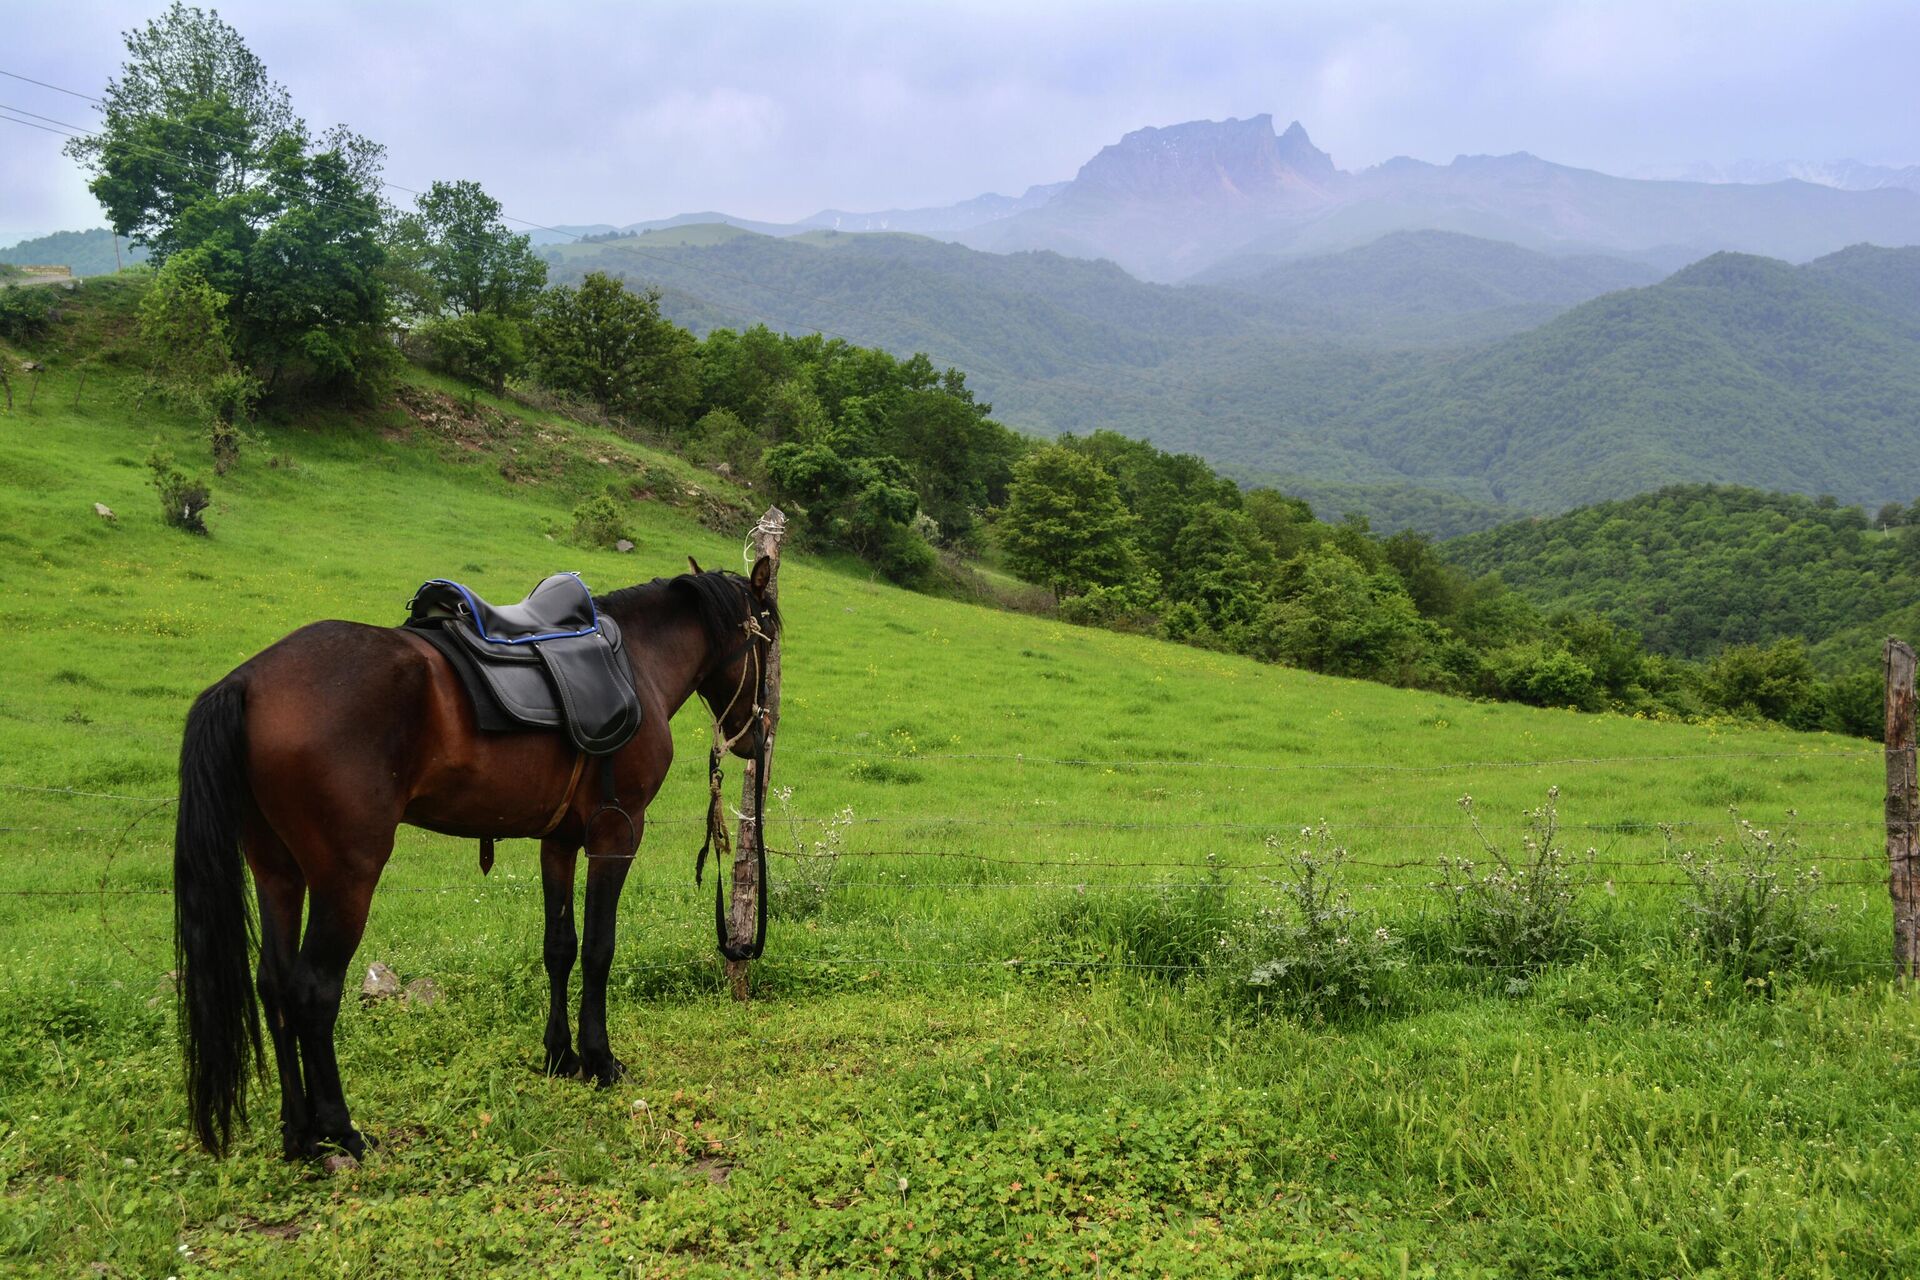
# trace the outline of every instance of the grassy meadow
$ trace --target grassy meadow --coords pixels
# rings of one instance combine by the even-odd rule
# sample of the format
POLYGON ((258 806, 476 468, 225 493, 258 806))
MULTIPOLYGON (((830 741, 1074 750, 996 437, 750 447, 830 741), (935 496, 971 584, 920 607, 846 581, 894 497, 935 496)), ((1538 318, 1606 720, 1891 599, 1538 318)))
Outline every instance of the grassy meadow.
POLYGON ((358 1124, 382 1145, 362 1167, 334 1175, 280 1161, 269 1085, 234 1156, 215 1162, 188 1144, 171 1008, 170 808, 180 721, 193 694, 262 646, 315 617, 397 622, 418 581, 448 575, 505 598, 566 567, 603 590, 701 563, 734 567, 759 497, 607 433, 413 376, 377 411, 271 423, 216 490, 206 539, 163 526, 142 459, 157 436, 191 465, 206 451, 191 420, 140 394, 138 362, 106 339, 127 325, 126 294, 110 282, 42 349, 43 381, 0 425, 0 1274, 140 1276, 1253 1274, 1323 1276, 1866 1276, 1920 1274, 1920 1009, 1889 978, 1878 749, 1857 740, 1727 725, 1680 725, 1480 703, 1326 677, 891 589, 845 563, 795 555, 782 568, 786 693, 769 817, 775 859, 774 922, 749 1005, 730 1000, 712 949, 710 903, 693 885, 708 724, 695 706, 678 718, 675 775, 657 799, 622 910, 609 1022, 631 1077, 607 1092, 538 1074, 544 1001, 536 845, 509 841, 484 880, 471 844, 404 830, 359 954, 445 992, 433 1007, 347 1002, 340 1024, 342 1067, 358 1124), (1322 822, 1351 859, 1341 873, 1365 919, 1405 941, 1384 1006, 1322 1023, 1226 999, 1179 929, 1253 919, 1280 894, 1286 853, 1322 822), (1741 986, 1693 963, 1676 943, 1679 852, 1733 834, 1733 813, 1796 838, 1798 864, 1822 868, 1834 949, 1811 973, 1741 986), (1437 858, 1483 855, 1458 801, 1469 793, 1488 839, 1510 849, 1554 786, 1567 844, 1594 852, 1577 953, 1526 970, 1466 964, 1438 944, 1437 858), (618 483, 634 553, 583 549, 567 540, 573 504, 618 483))

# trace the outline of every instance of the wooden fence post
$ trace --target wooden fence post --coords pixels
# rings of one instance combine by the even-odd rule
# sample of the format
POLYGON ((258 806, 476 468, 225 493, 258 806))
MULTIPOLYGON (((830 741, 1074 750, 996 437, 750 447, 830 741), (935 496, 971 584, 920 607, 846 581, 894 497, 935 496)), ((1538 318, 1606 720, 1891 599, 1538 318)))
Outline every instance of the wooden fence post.
MULTIPOLYGON (((732 897, 728 923, 729 941, 738 946, 750 943, 754 935, 760 894, 768 890, 759 882, 758 861, 763 835, 754 821, 753 797, 760 782, 758 762, 749 761, 744 769, 741 811, 732 876, 732 897)), ((772 562, 767 599, 777 603, 780 549, 787 530, 787 517, 778 507, 769 507, 750 534, 754 559, 766 555, 772 562)), ((767 660, 765 709, 767 744, 764 758, 769 776, 781 704, 781 644, 772 644, 767 660)), ((749 960, 728 961, 725 966, 734 999, 741 1001, 749 999, 749 960)))
POLYGON ((1896 972, 1904 979, 1920 978, 1920 786, 1916 786, 1916 733, 1915 706, 1916 656, 1913 647, 1891 636, 1886 642, 1885 755, 1887 778, 1885 809, 1896 972))

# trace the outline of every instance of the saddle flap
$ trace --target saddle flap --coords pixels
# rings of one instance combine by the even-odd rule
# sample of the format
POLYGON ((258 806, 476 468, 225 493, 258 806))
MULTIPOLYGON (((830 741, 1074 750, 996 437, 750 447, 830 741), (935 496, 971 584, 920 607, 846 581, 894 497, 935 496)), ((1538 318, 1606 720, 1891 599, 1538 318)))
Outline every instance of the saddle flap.
POLYGON ((602 754, 616 749, 634 735, 640 721, 640 708, 628 663, 619 656, 618 629, 609 618, 600 620, 603 630, 610 631, 612 643, 602 643, 597 637, 545 642, 535 647, 558 696, 570 737, 580 750, 589 754, 602 754))

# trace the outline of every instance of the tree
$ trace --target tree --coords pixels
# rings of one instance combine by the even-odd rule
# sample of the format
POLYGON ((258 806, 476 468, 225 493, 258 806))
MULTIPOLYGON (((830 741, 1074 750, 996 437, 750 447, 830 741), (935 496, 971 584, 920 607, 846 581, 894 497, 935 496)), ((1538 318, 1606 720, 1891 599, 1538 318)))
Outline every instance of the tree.
POLYGON ((228 332, 236 362, 276 383, 284 373, 298 373, 325 387, 365 388, 386 368, 388 357, 378 174, 382 148, 342 128, 314 138, 293 111, 286 90, 271 79, 237 32, 216 15, 175 2, 165 14, 126 36, 128 60, 104 93, 102 130, 71 142, 66 150, 93 174, 89 187, 105 206, 115 231, 151 248, 156 266, 183 252, 198 254, 200 275, 226 299, 228 332))
POLYGON ((416 199, 416 211, 397 219, 392 236, 404 301, 417 315, 462 317, 483 314, 519 318, 529 314, 547 280, 547 264, 532 251, 529 236, 512 233, 501 219, 502 207, 476 181, 435 182, 416 199))
POLYGON ((1047 586, 1062 596, 1074 596, 1096 586, 1119 586, 1142 578, 1144 570, 1135 541, 1135 522, 1122 503, 1114 479, 1085 454, 1062 444, 1037 450, 1014 468, 1007 506, 998 523, 998 537, 1012 571, 1047 586))
POLYGON ((88 186, 106 208, 114 230, 152 248, 159 259, 183 247, 178 234, 185 215, 199 205, 224 201, 254 190, 267 166, 266 157, 281 137, 301 129, 285 88, 270 78, 237 31, 212 13, 175 1, 164 15, 123 36, 128 55, 120 76, 108 82, 102 100, 103 125, 97 132, 70 139, 63 150, 95 175, 88 186))
POLYGON ((593 271, 577 286, 560 286, 546 290, 536 304, 528 333, 531 362, 540 381, 556 390, 588 399, 614 413, 650 422, 669 431, 683 427, 700 394, 697 346, 692 336, 660 315, 658 291, 632 292, 616 277, 593 271))

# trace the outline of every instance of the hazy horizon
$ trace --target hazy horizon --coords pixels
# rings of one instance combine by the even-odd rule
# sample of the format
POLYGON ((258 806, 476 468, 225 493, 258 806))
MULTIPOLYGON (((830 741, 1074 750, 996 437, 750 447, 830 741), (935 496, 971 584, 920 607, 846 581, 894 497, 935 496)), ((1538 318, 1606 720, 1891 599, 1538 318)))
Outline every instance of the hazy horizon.
MULTIPOLYGON (((1140 127, 1271 113, 1279 127, 1296 118, 1343 169, 1360 169, 1401 154, 1444 163, 1458 154, 1522 152, 1619 175, 1702 162, 1851 160, 1890 165, 1914 163, 1920 99, 1910 87, 1912 49, 1920 48, 1920 6, 1876 0, 1816 7, 1793 4, 1534 3, 1302 5, 1283 13, 1247 4, 1156 5, 1092 6, 949 6, 901 11, 863 3, 826 8, 662 6, 637 23, 631 11, 595 4, 441 11, 419 4, 336 3, 324 19, 251 0, 220 6, 315 127, 342 122, 388 146, 386 178, 407 187, 455 177, 477 179, 517 217, 540 223, 624 223, 705 209, 783 223, 832 207, 859 211, 939 205, 1068 178, 1103 146, 1140 127)), ((121 65, 121 33, 162 12, 152 0, 55 6, 30 0, 14 20, 0 69, 95 96, 121 65)), ((0 120, 0 244, 105 222, 56 135, 0 120)), ((81 126, 96 120, 92 104, 48 88, 0 78, 0 105, 81 126)))

